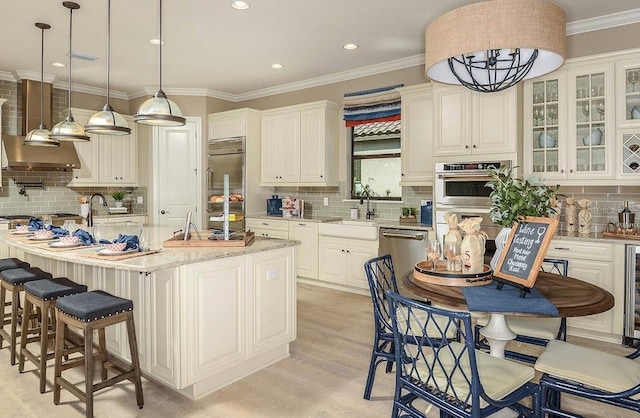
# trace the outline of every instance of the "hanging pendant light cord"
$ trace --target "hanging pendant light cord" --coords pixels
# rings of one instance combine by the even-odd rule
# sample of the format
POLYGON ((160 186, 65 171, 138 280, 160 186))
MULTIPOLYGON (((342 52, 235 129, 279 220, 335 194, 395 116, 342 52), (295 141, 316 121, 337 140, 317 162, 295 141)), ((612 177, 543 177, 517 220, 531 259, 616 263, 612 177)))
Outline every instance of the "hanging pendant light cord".
POLYGON ((72 43, 72 28, 73 10, 74 9, 70 8, 70 19, 69 42, 69 65, 68 78, 69 76, 68 85, 68 100, 69 112, 68 116, 71 116, 71 88, 72 86, 71 77, 72 43))
POLYGON ((39 128, 44 130, 43 117, 43 113, 44 89, 43 85, 44 77, 44 35, 45 27, 42 27, 41 30, 41 81, 40 86, 41 94, 40 99, 41 97, 40 104, 40 124, 39 128))
POLYGON ((111 46, 111 0, 108 0, 108 20, 107 43, 107 98, 106 107, 110 107, 110 58, 111 52, 110 54, 111 46))
POLYGON ((160 62, 159 71, 159 90, 162 91, 162 51, 163 35, 162 37, 163 31, 163 2, 164 1, 160 0, 159 5, 160 20, 159 29, 159 41, 160 39, 159 48, 159 58, 160 62))

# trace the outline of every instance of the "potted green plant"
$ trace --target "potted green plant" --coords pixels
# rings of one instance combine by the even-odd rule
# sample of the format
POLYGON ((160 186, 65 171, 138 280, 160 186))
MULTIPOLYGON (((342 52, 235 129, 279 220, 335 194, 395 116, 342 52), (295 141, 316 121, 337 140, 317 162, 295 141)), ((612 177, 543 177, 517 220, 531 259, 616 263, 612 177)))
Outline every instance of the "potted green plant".
POLYGON ((559 186, 552 187, 541 184, 534 184, 527 180, 513 176, 513 171, 516 167, 510 168, 502 167, 488 170, 492 179, 485 185, 492 190, 489 197, 491 206, 490 217, 493 222, 503 227, 496 238, 496 252, 490 264, 494 269, 514 223, 527 216, 542 217, 548 217, 556 215, 555 200, 559 186))
POLYGON ((126 194, 122 191, 117 191, 112 193, 112 197, 114 198, 115 202, 115 207, 122 207, 123 203, 123 199, 125 198, 126 194))

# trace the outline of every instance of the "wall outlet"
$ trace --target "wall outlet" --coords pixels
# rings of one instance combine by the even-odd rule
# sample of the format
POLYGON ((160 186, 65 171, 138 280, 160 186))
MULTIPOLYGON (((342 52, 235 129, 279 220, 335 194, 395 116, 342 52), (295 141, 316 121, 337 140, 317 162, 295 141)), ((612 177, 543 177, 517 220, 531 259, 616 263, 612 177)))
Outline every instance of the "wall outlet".
POLYGON ((142 204, 144 203, 144 199, 143 196, 137 196, 137 204, 142 204))
POLYGON ((426 206, 427 204, 427 200, 425 199, 426 200, 421 200, 420 203, 421 206, 426 206))
POLYGON ((267 280, 276 280, 279 278, 279 274, 278 270, 268 270, 267 273, 267 280))
POLYGON ((323 204, 324 206, 328 206, 329 204, 329 199, 328 197, 324 197, 323 200, 323 204))

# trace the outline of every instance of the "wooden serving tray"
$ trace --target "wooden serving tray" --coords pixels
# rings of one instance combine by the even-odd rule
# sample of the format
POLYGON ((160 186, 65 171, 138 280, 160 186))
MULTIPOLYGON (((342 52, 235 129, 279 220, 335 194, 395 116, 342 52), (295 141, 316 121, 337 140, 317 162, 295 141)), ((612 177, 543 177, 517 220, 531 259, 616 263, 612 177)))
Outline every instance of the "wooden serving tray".
POLYGON ((199 237, 193 233, 188 241, 184 241, 184 234, 179 234, 163 242, 163 247, 239 247, 251 245, 255 237, 255 233, 251 231, 241 233, 237 233, 228 240, 220 239, 210 239, 207 237, 199 237))
POLYGON ((436 284, 446 286, 482 286, 492 283, 493 270, 487 265, 483 265, 483 272, 467 274, 460 272, 455 272, 447 271, 444 263, 437 263, 435 271, 431 270, 432 263, 426 260, 416 263, 413 274, 410 280, 418 286, 422 283, 436 284))
POLYGON ((640 240, 640 234, 626 234, 610 232, 601 232, 604 237, 621 239, 632 240, 640 240))

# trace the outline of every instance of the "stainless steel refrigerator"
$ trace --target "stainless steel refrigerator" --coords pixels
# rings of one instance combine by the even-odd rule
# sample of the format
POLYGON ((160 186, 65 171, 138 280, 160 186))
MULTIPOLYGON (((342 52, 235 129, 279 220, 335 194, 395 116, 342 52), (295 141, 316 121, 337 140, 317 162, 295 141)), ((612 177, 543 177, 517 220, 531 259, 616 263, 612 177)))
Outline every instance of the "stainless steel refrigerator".
POLYGON ((229 214, 231 215, 229 225, 230 230, 240 231, 244 230, 245 200, 246 187, 245 182, 245 137, 240 137, 209 140, 207 152, 208 158, 207 172, 208 194, 208 229, 222 229, 223 222, 222 218, 224 198, 224 174, 229 175, 229 214), (235 216, 236 220, 231 220, 235 216))

